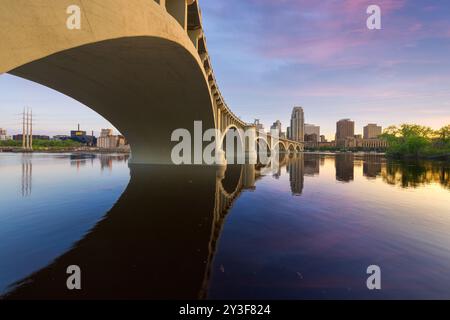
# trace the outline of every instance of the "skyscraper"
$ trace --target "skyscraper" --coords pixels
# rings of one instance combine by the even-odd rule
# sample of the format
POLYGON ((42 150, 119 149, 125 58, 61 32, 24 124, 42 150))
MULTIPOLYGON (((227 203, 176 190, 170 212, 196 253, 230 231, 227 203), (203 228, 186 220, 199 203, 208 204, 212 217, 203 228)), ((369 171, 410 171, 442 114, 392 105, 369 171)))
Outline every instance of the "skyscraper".
POLYGON ((380 135, 382 134, 382 127, 377 125, 378 124, 368 124, 368 125, 364 127, 364 139, 375 139, 380 135))
POLYGON ((338 120, 336 127, 336 140, 345 139, 350 137, 354 138, 355 123, 349 119, 343 119, 339 121, 338 120))
POLYGON ((294 107, 292 112, 291 119, 291 124, 290 129, 291 139, 295 141, 302 142, 304 141, 304 112, 302 107, 294 107))
POLYGON ((349 119, 343 119, 339 121, 338 121, 336 125, 336 144, 341 147, 346 146, 346 140, 349 139, 354 139, 355 123, 349 119))
POLYGON ((259 119, 255 119, 254 124, 256 126, 256 130, 259 132, 264 132, 264 127, 262 123, 261 124, 259 119))
POLYGON ((270 129, 272 130, 270 131, 274 130, 278 132, 278 136, 282 135, 281 134, 282 128, 281 122, 278 120, 274 122, 270 129))

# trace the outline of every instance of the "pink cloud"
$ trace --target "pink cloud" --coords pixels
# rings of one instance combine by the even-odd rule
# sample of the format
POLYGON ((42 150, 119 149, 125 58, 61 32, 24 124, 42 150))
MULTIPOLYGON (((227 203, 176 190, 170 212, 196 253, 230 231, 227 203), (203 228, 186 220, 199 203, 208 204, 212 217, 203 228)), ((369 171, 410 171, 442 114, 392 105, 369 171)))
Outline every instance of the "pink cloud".
POLYGON ((370 64, 374 59, 388 58, 391 48, 411 47, 420 40, 431 36, 448 37, 450 33, 450 21, 439 21, 424 23, 412 16, 402 15, 401 10, 408 4, 407 0, 380 0, 374 1, 381 7, 383 26, 382 30, 373 31, 366 28, 366 20, 368 16, 366 10, 369 5, 375 3, 372 0, 352 0, 315 2, 307 0, 290 1, 286 0, 275 1, 271 0, 251 0, 251 2, 268 7, 267 26, 262 33, 257 50, 268 58, 275 58, 287 60, 293 60, 300 63, 309 63, 327 66, 346 66, 370 64))

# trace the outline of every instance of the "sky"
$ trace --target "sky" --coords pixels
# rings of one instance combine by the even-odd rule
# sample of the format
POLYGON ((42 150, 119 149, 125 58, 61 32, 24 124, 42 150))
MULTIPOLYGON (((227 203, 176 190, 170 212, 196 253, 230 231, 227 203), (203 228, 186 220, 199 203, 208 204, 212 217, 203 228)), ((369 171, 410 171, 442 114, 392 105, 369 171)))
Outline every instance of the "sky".
MULTIPOLYGON (((268 127, 276 120, 281 120, 284 130, 288 124, 293 106, 304 107, 306 122, 320 125, 322 133, 330 139, 334 137, 336 121, 343 118, 350 118, 356 121, 356 133, 362 133, 362 127, 368 123, 377 123, 383 126, 405 123, 417 123, 437 128, 450 123, 450 1, 412 0, 245 0, 202 0, 200 3, 209 52, 220 89, 229 107, 245 121, 252 122, 257 117, 268 127), (369 30, 366 25, 367 8, 371 3, 381 7, 382 30, 369 30)), ((14 132, 20 129, 20 113, 25 105, 33 107, 36 117, 35 132, 50 134, 66 134, 80 122, 82 129, 99 131, 112 125, 88 108, 65 96, 42 86, 8 75, 0 75, 0 126, 14 132)))

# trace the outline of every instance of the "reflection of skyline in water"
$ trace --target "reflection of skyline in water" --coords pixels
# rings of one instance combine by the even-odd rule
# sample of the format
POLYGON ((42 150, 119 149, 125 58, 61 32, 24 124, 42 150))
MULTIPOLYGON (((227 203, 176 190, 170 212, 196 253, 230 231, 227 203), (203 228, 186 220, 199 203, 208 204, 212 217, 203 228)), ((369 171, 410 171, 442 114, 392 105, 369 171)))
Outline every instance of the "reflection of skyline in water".
MULTIPOLYGON (((131 180, 119 199, 104 217, 89 228, 89 232, 83 236, 67 250, 61 251, 50 265, 43 265, 22 277, 13 279, 19 284, 10 294, 10 298, 167 298, 193 299, 209 297, 215 255, 225 227, 228 214, 243 193, 259 192, 270 179, 279 180, 279 184, 287 183, 292 195, 308 195, 310 183, 322 175, 329 176, 329 170, 333 165, 335 181, 356 183, 360 176, 369 181, 375 180, 405 187, 412 187, 435 182, 448 187, 449 169, 424 163, 418 164, 419 168, 386 161, 384 157, 369 155, 362 156, 347 154, 333 156, 325 155, 306 154, 295 157, 290 156, 280 157, 280 170, 266 172, 264 167, 249 165, 239 165, 224 167, 180 167, 134 166, 130 168, 131 180), (65 268, 75 262, 81 266, 86 287, 82 292, 67 292, 65 285, 65 268), (262 179, 266 182, 259 187, 257 182, 262 179)), ((111 171, 126 164, 128 157, 115 155, 99 155, 93 156, 73 155, 69 157, 71 166, 76 166, 79 174, 92 169, 86 163, 99 164, 102 171, 106 168, 111 171)), ((31 182, 32 170, 28 178, 31 182)), ((222 264, 219 270, 225 270, 222 264)))

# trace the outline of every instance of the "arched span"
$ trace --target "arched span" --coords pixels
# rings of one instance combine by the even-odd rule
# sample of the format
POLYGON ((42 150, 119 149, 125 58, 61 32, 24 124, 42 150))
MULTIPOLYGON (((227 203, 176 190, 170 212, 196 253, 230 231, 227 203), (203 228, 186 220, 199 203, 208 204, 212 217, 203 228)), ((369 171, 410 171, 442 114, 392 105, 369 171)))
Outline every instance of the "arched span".
POLYGON ((257 136, 255 140, 257 144, 258 143, 258 139, 259 140, 263 141, 269 148, 269 144, 268 141, 265 137, 259 136, 258 137, 257 136))
POLYGON ((223 150, 224 144, 223 146, 227 133, 232 129, 234 129, 236 131, 240 141, 242 149, 243 151, 245 146, 243 133, 242 129, 239 129, 236 125, 232 124, 233 125, 230 125, 223 131, 220 142, 220 146, 223 150))
POLYGON ((274 144, 273 149, 275 149, 279 144, 279 151, 282 152, 286 152, 288 149, 286 143, 280 140, 279 140, 274 144))
POLYGON ((155 1, 143 0, 113 0, 91 1, 69 0, 45 0, 45 7, 40 1, 3 0, 0 12, 0 41, 4 49, 0 50, 0 73, 9 73, 44 85, 69 96, 91 108, 108 120, 126 136, 132 148, 132 163, 171 163, 171 151, 174 144, 170 141, 173 130, 180 128, 192 129, 194 120, 201 120, 204 128, 215 128, 213 101, 208 82, 207 70, 196 46, 178 20, 155 1), (68 5, 78 5, 82 10, 81 30, 69 30, 66 26, 68 5))

